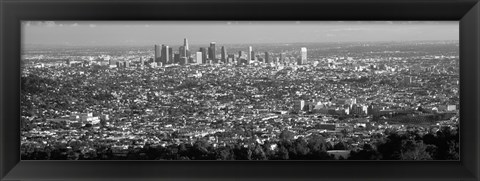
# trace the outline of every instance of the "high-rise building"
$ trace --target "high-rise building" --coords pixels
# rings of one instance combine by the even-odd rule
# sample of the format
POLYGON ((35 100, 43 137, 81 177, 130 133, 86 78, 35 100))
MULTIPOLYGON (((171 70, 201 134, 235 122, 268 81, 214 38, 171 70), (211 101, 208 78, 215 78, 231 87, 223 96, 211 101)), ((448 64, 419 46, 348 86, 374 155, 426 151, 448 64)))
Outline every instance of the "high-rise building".
POLYGON ((210 44, 209 51, 209 59, 211 59, 214 63, 216 59, 216 53, 215 42, 211 42, 210 44))
POLYGON ((180 46, 179 49, 180 58, 186 57, 186 50, 184 46, 180 46))
POLYGON ((208 54, 207 53, 207 49, 202 47, 200 48, 200 52, 202 52, 202 64, 206 64, 207 62, 208 54))
POLYGON ((166 45, 162 45, 161 52, 162 56, 161 57, 161 61, 163 65, 166 65, 169 61, 168 48, 170 48, 166 45))
POLYGON ((154 53, 155 51, 154 56, 154 62, 156 62, 160 61, 161 55, 161 53, 160 46, 156 44, 154 46, 154 53))
POLYGON ((307 49, 306 47, 302 47, 301 49, 301 53, 300 64, 305 64, 307 61, 307 49))
POLYGON ((180 54, 179 53, 175 53, 174 56, 174 63, 179 64, 180 62, 180 54))
POLYGON ((188 41, 187 38, 184 38, 184 45, 182 46, 184 46, 186 51, 190 50, 189 49, 188 41))
POLYGON ((224 46, 222 46, 221 51, 221 60, 223 63, 227 63, 227 59, 226 61, 227 57, 227 54, 226 50, 224 46))
POLYGON ((195 61, 196 64, 202 64, 203 62, 203 58, 202 60, 203 57, 202 52, 196 52, 196 56, 195 61))
POLYGON ((238 57, 239 59, 242 58, 243 52, 241 51, 238 52, 238 57))
POLYGON ((252 46, 249 46, 247 54, 247 62, 251 62, 249 61, 253 60, 253 56, 254 58, 253 54, 254 55, 253 53, 252 46))
POLYGON ((234 54, 228 54, 227 60, 226 63, 230 63, 234 62, 234 54))
POLYGON ((170 47, 168 49, 168 60, 169 62, 167 63, 172 64, 173 62, 173 49, 174 48, 170 47))
POLYGON ((265 52, 264 62, 266 63, 270 63, 270 60, 269 57, 270 59, 269 54, 268 52, 265 52))
POLYGON ((188 61, 187 57, 181 57, 180 59, 180 63, 178 64, 183 65, 184 65, 188 63, 188 61))

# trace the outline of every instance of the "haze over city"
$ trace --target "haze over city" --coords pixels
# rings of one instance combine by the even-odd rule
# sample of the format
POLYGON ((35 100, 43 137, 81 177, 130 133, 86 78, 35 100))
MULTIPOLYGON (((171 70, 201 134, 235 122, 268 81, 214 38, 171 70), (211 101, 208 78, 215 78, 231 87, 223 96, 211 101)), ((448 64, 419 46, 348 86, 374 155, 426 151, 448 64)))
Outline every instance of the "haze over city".
POLYGON ((51 45, 84 46, 142 46, 156 44, 180 45, 183 38, 189 38, 192 45, 207 44, 214 41, 220 44, 245 44, 268 43, 290 43, 323 42, 393 41, 454 40, 459 40, 459 26, 458 21, 22 21, 23 34, 22 38, 25 45, 51 45))

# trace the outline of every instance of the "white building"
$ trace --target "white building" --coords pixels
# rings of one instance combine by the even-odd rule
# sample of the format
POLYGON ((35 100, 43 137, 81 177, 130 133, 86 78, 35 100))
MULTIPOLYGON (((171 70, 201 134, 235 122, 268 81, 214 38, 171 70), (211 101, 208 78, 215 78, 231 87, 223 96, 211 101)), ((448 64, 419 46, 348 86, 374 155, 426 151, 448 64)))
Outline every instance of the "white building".
POLYGON ((195 61, 196 59, 196 64, 202 64, 203 60, 202 59, 202 52, 196 52, 196 56, 195 61))
POLYGON ((305 64, 307 60, 307 49, 306 47, 302 47, 301 50, 301 57, 300 64, 305 64))
POLYGON ((253 51, 252 46, 249 46, 247 54, 247 63, 248 63, 252 62, 250 61, 253 60, 252 53, 253 51))

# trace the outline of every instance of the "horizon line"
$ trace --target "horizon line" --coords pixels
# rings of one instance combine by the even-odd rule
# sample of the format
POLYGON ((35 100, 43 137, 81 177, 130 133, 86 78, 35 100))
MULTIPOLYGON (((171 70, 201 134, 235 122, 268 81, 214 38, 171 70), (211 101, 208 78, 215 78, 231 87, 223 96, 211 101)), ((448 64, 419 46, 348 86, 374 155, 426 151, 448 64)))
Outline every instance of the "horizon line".
MULTIPOLYGON (((273 44, 304 44, 308 43, 309 44, 316 43, 320 44, 325 43, 372 43, 405 42, 431 42, 454 41, 460 41, 458 40, 446 39, 444 40, 384 40, 374 41, 376 40, 370 41, 337 41, 315 42, 282 42, 260 43, 223 43, 219 44, 218 41, 213 41, 211 42, 216 42, 217 46, 222 44, 227 45, 246 45, 244 44, 250 45, 273 44)), ((146 47, 156 45, 161 45, 163 44, 161 43, 156 43, 140 45, 88 45, 84 44, 84 45, 61 44, 41 44, 33 43, 23 44, 22 42, 22 49, 24 45, 25 46, 47 46, 51 47, 54 46, 77 47, 146 47)), ((205 45, 207 48, 209 43, 205 43, 199 44, 198 43, 192 44, 189 43, 189 46, 194 46, 205 45)), ((182 42, 177 44, 164 44, 162 45, 172 46, 183 46, 182 42)))

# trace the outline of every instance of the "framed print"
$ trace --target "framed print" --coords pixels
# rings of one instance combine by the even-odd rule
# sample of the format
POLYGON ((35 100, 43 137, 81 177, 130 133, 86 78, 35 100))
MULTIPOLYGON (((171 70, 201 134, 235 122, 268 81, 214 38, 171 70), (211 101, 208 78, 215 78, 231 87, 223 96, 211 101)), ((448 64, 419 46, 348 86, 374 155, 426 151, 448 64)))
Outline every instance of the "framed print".
POLYGON ((479 180, 478 135, 479 6, 477 1, 398 1, 386 2, 364 1, 205 1, 72 1, 5 1, 1 2, 2 15, 1 86, 1 178, 5 180, 36 180, 53 179, 70 180, 115 179, 140 180, 144 179, 189 180, 428 180, 479 180))

